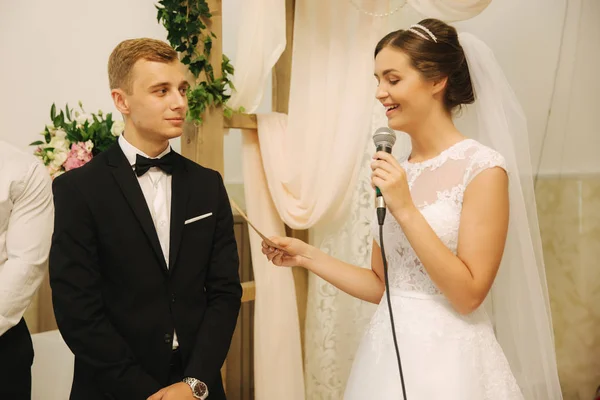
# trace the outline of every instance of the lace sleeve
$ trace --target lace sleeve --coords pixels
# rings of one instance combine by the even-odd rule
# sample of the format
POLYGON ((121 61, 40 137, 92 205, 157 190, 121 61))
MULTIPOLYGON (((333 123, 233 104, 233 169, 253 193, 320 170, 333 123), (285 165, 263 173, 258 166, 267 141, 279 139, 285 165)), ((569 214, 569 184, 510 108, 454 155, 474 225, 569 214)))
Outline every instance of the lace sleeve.
POLYGON ((487 147, 481 146, 470 158, 469 165, 465 172, 464 181, 464 187, 468 186, 471 181, 483 171, 495 167, 499 167, 507 171, 506 162, 503 156, 498 152, 487 147))

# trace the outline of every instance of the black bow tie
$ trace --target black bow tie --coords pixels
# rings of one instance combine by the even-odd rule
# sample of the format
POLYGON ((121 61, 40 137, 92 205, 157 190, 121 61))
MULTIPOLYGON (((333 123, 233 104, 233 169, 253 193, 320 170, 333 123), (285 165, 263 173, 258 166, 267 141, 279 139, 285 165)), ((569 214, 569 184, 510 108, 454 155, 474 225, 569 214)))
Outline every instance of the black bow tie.
POLYGON ((135 172, 138 177, 144 175, 150 168, 155 167, 159 168, 168 174, 172 174, 174 160, 173 156, 175 152, 171 151, 160 158, 154 159, 150 159, 145 157, 138 154, 136 155, 135 172))

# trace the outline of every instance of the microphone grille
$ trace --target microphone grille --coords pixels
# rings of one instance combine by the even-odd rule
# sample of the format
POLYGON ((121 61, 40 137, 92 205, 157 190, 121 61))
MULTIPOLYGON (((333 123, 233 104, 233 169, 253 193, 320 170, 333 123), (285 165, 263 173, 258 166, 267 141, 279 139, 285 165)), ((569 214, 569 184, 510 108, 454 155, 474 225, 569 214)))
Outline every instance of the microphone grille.
POLYGON ((392 147, 395 143, 396 139, 396 135, 394 131, 387 127, 381 127, 376 130, 373 135, 373 139, 375 146, 383 145, 387 147, 392 147))

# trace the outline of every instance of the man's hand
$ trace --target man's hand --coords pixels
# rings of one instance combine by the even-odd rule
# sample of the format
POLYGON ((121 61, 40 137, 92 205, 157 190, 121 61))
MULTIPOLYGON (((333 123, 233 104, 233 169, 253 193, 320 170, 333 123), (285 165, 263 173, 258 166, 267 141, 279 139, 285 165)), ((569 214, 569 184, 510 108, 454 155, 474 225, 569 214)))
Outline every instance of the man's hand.
POLYGON ((166 387, 159 390, 159 391, 147 398, 147 400, 159 400, 163 399, 164 394, 166 393, 168 389, 170 389, 172 385, 167 387, 166 387))
POLYGON ((155 393, 146 400, 196 400, 192 393, 190 386, 183 382, 180 382, 164 388, 155 393))

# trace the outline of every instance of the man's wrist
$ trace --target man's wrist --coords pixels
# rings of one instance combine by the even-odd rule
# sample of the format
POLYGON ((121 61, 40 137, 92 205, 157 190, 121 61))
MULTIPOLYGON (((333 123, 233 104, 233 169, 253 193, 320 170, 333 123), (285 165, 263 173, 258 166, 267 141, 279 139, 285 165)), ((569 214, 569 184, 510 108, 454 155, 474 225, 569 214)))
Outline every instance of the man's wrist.
POLYGON ((208 396, 208 389, 207 385, 203 382, 195 378, 189 377, 184 377, 183 382, 187 384, 190 388, 195 399, 205 400, 208 396))

